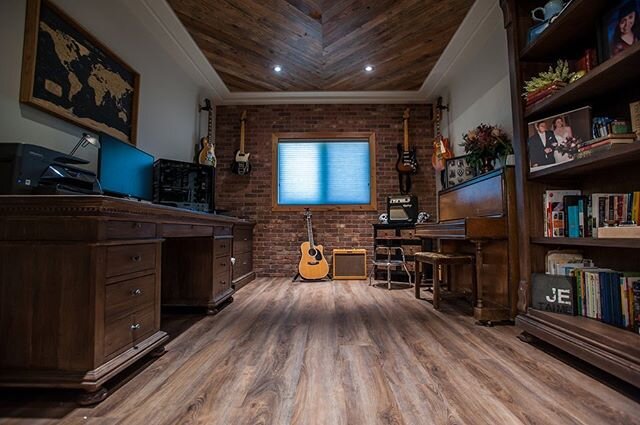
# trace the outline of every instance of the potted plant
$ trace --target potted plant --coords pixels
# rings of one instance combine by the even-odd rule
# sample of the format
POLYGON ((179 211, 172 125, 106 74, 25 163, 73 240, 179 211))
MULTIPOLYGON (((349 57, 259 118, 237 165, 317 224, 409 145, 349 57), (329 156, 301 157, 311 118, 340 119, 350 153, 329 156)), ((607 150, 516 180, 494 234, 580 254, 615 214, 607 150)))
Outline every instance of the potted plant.
POLYGON ((474 129, 463 135, 464 143, 460 145, 463 146, 466 154, 468 163, 485 173, 494 169, 494 162, 497 158, 504 165, 508 155, 513 153, 513 148, 509 136, 500 127, 482 124, 474 129))

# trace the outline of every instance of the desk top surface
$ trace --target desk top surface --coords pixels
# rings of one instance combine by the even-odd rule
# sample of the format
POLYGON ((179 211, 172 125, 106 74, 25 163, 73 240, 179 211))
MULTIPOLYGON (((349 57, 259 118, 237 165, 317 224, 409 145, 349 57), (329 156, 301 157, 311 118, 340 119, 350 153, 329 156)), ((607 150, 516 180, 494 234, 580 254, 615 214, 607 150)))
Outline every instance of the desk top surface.
POLYGON ((207 224, 225 223, 232 224, 252 224, 251 222, 234 217, 186 210, 173 207, 126 199, 97 195, 0 195, 0 218, 14 217, 19 218, 34 217, 64 217, 125 218, 134 218, 157 222, 183 222, 207 224))

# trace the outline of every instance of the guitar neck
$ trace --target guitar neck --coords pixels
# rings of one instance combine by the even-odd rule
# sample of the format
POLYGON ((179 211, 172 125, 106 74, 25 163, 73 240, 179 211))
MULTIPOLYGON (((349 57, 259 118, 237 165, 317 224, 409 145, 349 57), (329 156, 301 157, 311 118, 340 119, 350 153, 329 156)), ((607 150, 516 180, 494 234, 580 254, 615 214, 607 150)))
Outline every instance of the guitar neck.
POLYGON ((243 111, 243 113, 241 119, 241 129, 240 144, 240 148, 239 150, 241 154, 244 154, 245 150, 245 127, 246 115, 246 111, 243 111))
POLYGON ((213 112, 211 108, 208 112, 208 128, 207 133, 208 139, 210 144, 215 145, 215 142, 213 138, 213 112))
POLYGON ((311 217, 308 216, 307 219, 307 224, 308 238, 311 249, 312 248, 315 246, 314 243, 314 241, 312 229, 311 217))
POLYGON ((406 152, 410 151, 409 150, 409 132, 408 128, 409 114, 409 109, 406 109, 404 115, 404 137, 403 150, 406 152))

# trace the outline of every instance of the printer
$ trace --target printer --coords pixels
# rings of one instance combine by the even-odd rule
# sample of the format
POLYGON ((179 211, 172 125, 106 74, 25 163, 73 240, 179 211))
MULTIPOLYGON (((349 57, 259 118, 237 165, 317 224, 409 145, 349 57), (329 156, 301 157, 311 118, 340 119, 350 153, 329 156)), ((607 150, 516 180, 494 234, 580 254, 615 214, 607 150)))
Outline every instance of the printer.
POLYGON ((76 166, 90 163, 85 160, 37 145, 21 143, 0 143, 0 194, 87 194, 94 195, 102 193, 96 173, 76 166))

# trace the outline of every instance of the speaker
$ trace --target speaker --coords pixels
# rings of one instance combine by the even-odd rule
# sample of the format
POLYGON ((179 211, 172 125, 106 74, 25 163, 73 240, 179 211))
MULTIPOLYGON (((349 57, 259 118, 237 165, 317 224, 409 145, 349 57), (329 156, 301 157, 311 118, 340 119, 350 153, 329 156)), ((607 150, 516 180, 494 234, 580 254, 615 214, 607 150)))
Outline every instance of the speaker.
POLYGON ((367 279, 366 250, 364 249, 333 249, 333 280, 362 280, 367 279))
POLYGON ((387 199, 387 205, 388 223, 415 223, 418 216, 418 200, 416 196, 402 195, 398 196, 389 196, 387 199))

